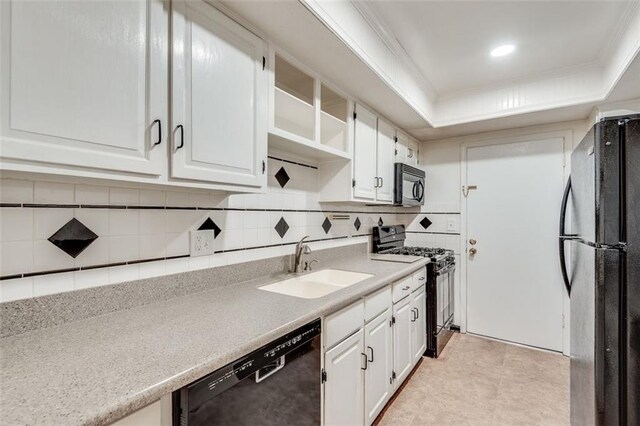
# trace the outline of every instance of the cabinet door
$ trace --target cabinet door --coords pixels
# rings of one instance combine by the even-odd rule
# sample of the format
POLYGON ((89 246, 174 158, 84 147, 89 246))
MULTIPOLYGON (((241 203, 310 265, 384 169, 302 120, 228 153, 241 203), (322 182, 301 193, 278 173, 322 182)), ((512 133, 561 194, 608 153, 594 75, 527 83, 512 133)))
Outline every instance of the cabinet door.
POLYGON ((365 364, 364 359, 364 333, 362 329, 332 349, 325 353, 324 362, 327 379, 324 385, 324 415, 325 425, 362 425, 364 421, 364 402, 363 397, 365 364))
POLYGON ((157 0, 91 2, 77 1, 1 1, 2 114, 1 122, 2 158, 69 166, 157 175, 162 173, 166 158, 167 112, 167 60, 168 18, 163 1, 157 0))
POLYGON ((408 142, 406 156, 406 163, 412 166, 417 167, 418 165, 418 142, 412 139, 408 139, 408 142))
POLYGON ((377 167, 378 185, 376 195, 377 201, 389 202, 393 202, 394 170, 395 146, 395 129, 388 123, 378 118, 377 145, 377 167))
POLYGON ((426 292, 423 290, 418 290, 411 294, 412 301, 411 305, 412 315, 412 327, 411 331, 412 337, 412 360, 414 365, 423 355, 426 349, 426 292))
POLYGON ((395 162, 407 163, 407 152, 409 145, 409 140, 407 135, 397 130, 396 135, 396 141, 395 162))
POLYGON ((390 398, 393 391, 393 387, 391 379, 393 367, 392 362, 393 354, 392 350, 393 346, 391 320, 391 308, 389 308, 365 326, 365 353, 368 357, 367 368, 365 371, 365 407, 366 425, 372 424, 390 398))
POLYGON ((353 159, 354 175, 355 184, 353 190, 354 197, 364 199, 375 200, 376 192, 376 163, 377 151, 376 147, 377 133, 377 119, 375 115, 364 107, 356 105, 356 116, 354 134, 354 155, 353 159))
POLYGON ((411 307, 412 297, 407 297, 394 305, 393 309, 394 313, 395 323, 393 329, 393 357, 394 371, 396 374, 396 379, 394 382, 394 388, 397 389, 408 375, 410 373, 412 365, 412 324, 411 307))
POLYGON ((173 2, 172 28, 173 32, 172 116, 172 177, 236 185, 260 187, 264 185, 265 179, 263 163, 266 159, 267 129, 267 71, 263 70, 263 57, 265 53, 265 42, 203 1, 182 1, 173 2))

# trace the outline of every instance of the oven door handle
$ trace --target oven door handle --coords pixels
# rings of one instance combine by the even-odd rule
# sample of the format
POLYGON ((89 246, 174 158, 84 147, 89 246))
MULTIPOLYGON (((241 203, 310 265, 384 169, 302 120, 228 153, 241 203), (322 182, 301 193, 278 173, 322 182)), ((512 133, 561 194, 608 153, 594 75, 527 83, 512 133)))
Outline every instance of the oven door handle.
POLYGON ((443 269, 436 272, 436 275, 439 276, 443 275, 447 273, 448 273, 454 269, 455 269, 455 265, 449 265, 443 269))

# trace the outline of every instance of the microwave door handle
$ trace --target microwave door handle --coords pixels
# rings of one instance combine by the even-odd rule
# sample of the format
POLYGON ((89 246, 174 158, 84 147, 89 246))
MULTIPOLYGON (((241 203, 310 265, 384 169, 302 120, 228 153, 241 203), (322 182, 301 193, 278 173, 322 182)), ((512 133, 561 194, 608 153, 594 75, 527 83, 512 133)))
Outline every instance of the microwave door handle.
POLYGON ((423 200, 424 192, 424 185, 422 182, 422 180, 418 180, 417 182, 417 186, 416 190, 417 194, 415 197, 417 200, 421 202, 423 200))

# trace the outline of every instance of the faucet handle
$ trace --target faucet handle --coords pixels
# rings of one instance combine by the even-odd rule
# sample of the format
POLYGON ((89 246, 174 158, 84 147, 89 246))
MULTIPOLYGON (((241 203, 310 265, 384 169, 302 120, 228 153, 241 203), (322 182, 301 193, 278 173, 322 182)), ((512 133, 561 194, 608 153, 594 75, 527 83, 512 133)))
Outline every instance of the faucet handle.
POLYGON ((303 247, 303 253, 306 254, 310 254, 312 252, 311 248, 307 245, 305 244, 303 247))
POLYGON ((315 262, 315 263, 319 263, 320 262, 316 259, 314 259, 310 261, 305 261, 304 270, 305 271, 312 271, 312 269, 311 265, 315 262))

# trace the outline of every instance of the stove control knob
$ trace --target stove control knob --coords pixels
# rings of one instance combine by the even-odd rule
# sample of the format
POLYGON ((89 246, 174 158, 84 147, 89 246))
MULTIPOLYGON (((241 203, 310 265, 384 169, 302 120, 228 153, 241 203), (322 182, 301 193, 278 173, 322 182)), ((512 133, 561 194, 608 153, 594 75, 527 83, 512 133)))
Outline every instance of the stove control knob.
POLYGON ((477 249, 473 247, 469 249, 469 254, 473 256, 474 255, 477 253, 477 249))

